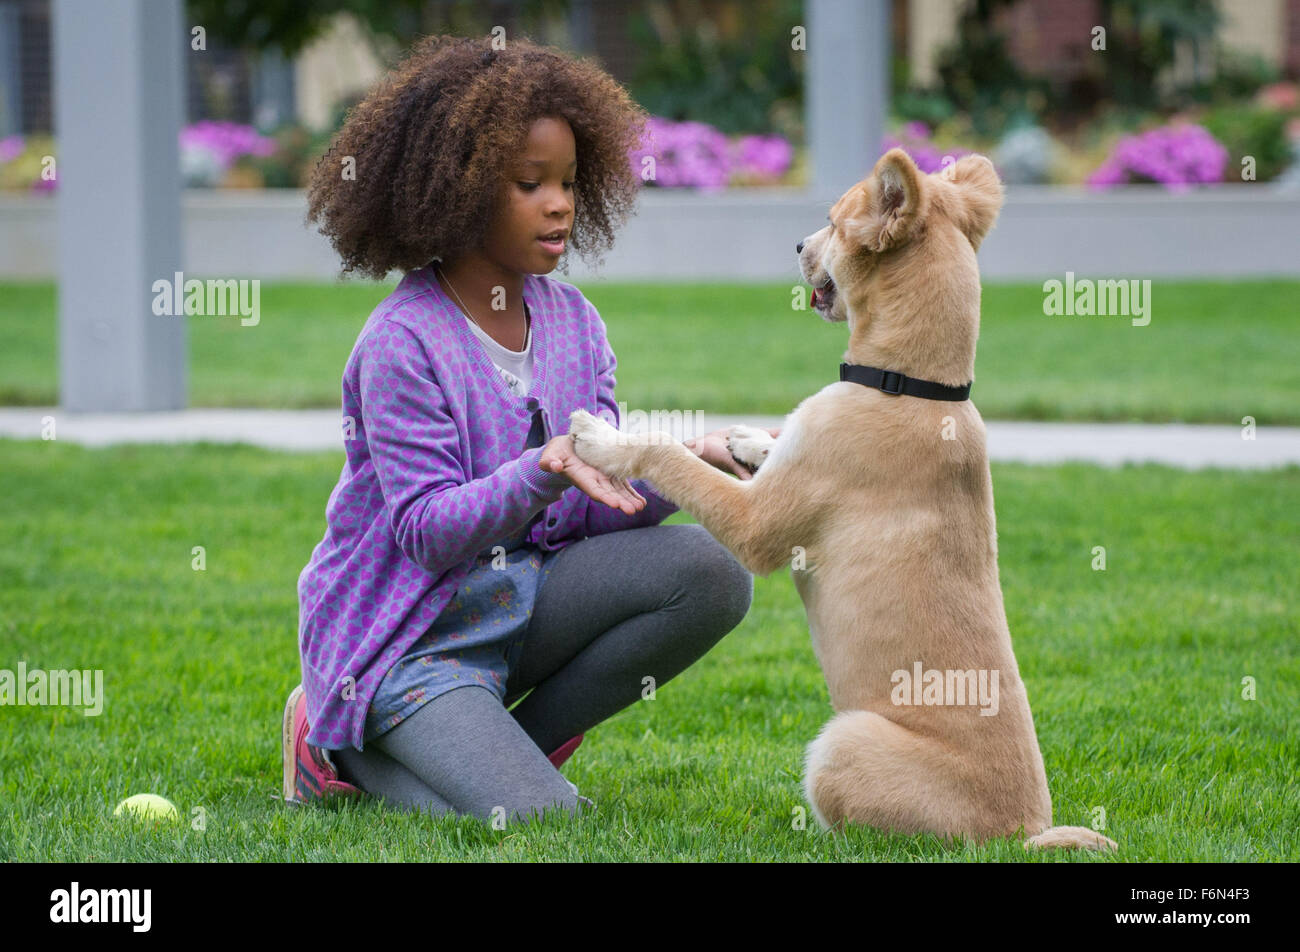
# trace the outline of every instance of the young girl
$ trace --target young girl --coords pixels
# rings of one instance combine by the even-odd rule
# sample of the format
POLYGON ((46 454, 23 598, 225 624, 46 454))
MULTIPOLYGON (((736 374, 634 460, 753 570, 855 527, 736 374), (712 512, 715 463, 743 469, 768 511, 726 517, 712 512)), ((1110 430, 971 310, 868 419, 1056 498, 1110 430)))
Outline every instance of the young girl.
MULTIPOLYGON (((634 202, 639 183, 627 157, 640 138, 645 115, 610 76, 590 64, 521 40, 495 51, 487 41, 434 37, 425 41, 353 111, 311 180, 309 211, 351 270, 381 279, 396 268, 406 275, 369 317, 345 367, 342 390, 346 462, 326 508, 326 532, 299 578, 301 683, 287 701, 283 723, 284 797, 291 802, 369 793, 406 808, 509 819, 587 803, 557 770, 589 729, 683 671, 740 622, 750 603, 753 579, 700 525, 657 525, 676 508, 645 483, 614 481, 579 461, 566 434, 569 412, 580 407, 616 421, 614 358, 598 313, 575 287, 545 277, 572 247, 589 256, 604 250, 634 202)), ((695 452, 718 468, 735 471, 722 431, 693 441, 695 452)))

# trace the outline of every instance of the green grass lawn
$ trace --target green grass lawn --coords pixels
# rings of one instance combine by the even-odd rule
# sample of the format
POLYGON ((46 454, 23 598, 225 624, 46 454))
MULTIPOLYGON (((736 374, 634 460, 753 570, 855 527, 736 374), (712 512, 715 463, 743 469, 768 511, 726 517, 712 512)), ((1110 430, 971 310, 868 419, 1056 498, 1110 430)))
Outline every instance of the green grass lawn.
MULTIPOLYGON (((0 441, 0 645, 0 668, 102 668, 107 701, 98 718, 65 707, 0 708, 0 861, 539 859, 574 860, 1024 859, 1017 839, 977 846, 856 829, 840 837, 794 828, 803 748, 831 712, 788 572, 758 580, 749 617, 707 657, 657 693, 594 729, 564 772, 600 807, 595 816, 497 832, 477 821, 410 816, 367 804, 339 809, 287 808, 279 802, 279 715, 297 676, 295 579, 323 530, 324 505, 340 468, 341 454, 295 455, 207 445, 90 450, 60 443, 0 441), (188 819, 202 806, 207 828, 146 829, 112 818, 115 803, 139 791, 166 795, 188 819), (206 547, 206 572, 190 568, 195 545, 206 547)), ((1300 695, 1295 569, 1300 562, 1300 469, 1253 473, 995 465, 1003 592, 1019 661, 1031 700, 1059 823, 1087 824, 1100 806, 1123 860, 1298 860, 1300 812, 1296 781, 1300 695), (1091 571, 1092 547, 1107 547, 1107 571, 1091 571), (1244 677, 1256 679, 1257 700, 1241 698, 1244 677)))
MULTIPOLYGON (((1237 425, 1248 414, 1262 424, 1300 423, 1300 281, 1203 281, 1153 281, 1151 324, 1134 328, 1127 317, 1045 317, 1041 284, 986 286, 974 398, 985 418, 1218 422, 1237 425)), ((605 320, 619 361, 619 396, 631 408, 781 414, 837 376, 837 365, 847 342, 846 328, 791 309, 791 286, 784 284, 706 285, 602 284, 584 286, 605 320)), ((262 287, 260 324, 243 328, 237 318, 191 318, 191 403, 200 406, 338 407, 343 365, 366 317, 388 289, 369 284, 267 284, 262 287)), ((0 285, 0 404, 57 404, 55 296, 52 283, 0 285)))

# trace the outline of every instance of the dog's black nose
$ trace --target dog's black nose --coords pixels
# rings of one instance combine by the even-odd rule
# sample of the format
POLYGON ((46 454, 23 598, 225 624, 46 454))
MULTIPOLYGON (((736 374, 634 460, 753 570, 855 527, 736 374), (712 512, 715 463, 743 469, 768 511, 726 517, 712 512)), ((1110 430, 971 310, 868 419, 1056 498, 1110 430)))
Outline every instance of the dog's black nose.
POLYGON ((804 240, 800 240, 796 245, 796 249, 797 253, 801 253, 804 244, 804 240))

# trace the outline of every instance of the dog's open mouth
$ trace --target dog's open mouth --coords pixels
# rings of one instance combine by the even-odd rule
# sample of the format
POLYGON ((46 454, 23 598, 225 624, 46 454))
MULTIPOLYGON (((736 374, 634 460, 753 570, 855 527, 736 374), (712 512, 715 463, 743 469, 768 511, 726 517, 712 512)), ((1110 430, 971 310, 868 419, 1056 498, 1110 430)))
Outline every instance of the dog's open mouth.
POLYGON ((836 288, 833 281, 828 275, 824 283, 819 287, 813 289, 810 301, 811 306, 824 317, 829 315, 835 302, 836 294, 836 288))

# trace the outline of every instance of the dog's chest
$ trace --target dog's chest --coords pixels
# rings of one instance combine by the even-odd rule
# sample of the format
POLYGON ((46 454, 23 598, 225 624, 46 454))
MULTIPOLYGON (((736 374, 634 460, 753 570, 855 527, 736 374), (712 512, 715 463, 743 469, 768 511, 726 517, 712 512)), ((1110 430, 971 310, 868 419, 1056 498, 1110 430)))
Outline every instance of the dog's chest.
POLYGON ((815 565, 809 560, 806 553, 796 553, 791 565, 791 576, 804 607, 814 647, 820 657, 821 652, 817 649, 820 638, 819 634, 822 629, 819 596, 820 588, 815 565))

